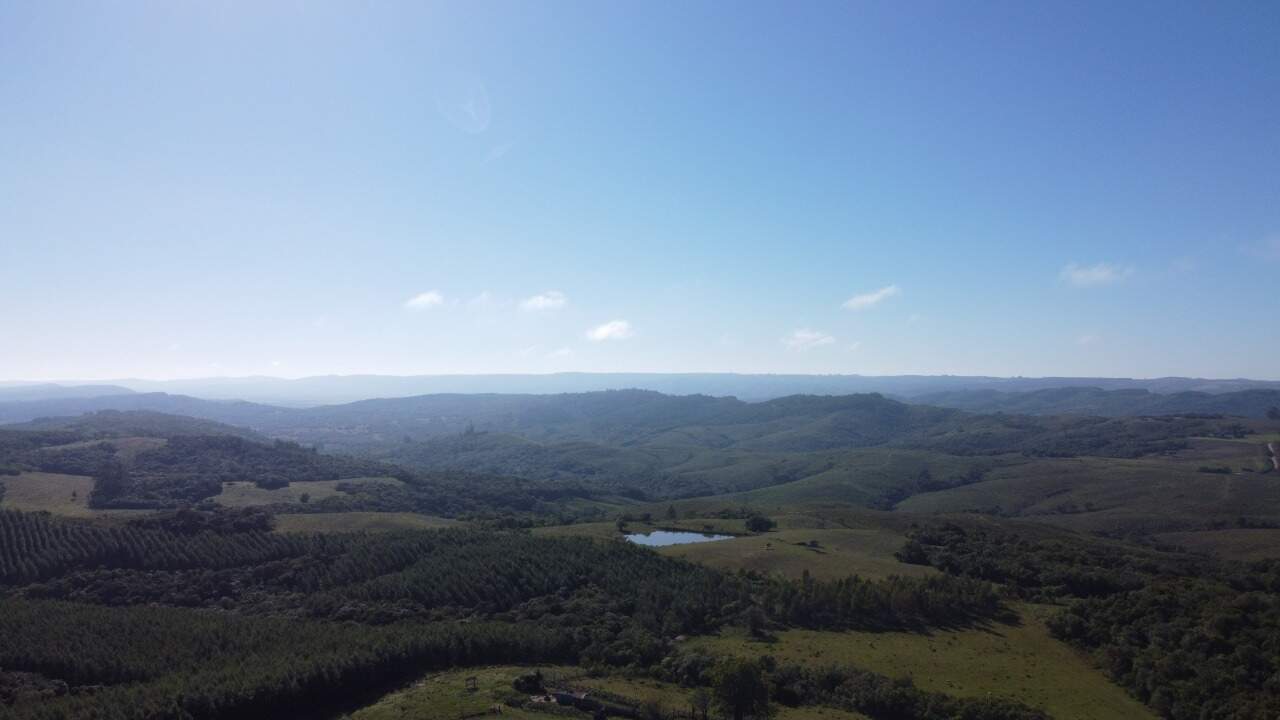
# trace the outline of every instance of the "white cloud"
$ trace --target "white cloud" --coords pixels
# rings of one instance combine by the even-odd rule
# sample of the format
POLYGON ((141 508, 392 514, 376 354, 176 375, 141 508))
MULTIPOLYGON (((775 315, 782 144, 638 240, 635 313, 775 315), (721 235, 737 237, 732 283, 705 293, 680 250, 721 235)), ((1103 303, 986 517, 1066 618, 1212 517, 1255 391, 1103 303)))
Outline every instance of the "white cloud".
POLYGON ((844 308, 852 310, 861 310, 870 308, 878 304, 888 298, 897 295, 901 292, 899 287, 891 284, 872 292, 856 295, 848 299, 843 305, 844 308))
POLYGON ((444 298, 442 294, 435 290, 420 293, 410 298, 403 304, 406 309, 419 311, 426 310, 444 304, 444 298))
POLYGON ((1064 267, 1060 273, 1061 279, 1077 287, 1088 287, 1114 284, 1130 276, 1134 271, 1130 268, 1117 266, 1106 262, 1101 262, 1094 265, 1084 266, 1073 262, 1064 267))
POLYGON ((1078 345, 1085 346, 1095 345, 1101 341, 1101 337, 1099 335, 1091 333, 1086 333, 1077 337, 1076 341, 1078 345))
POLYGON ((481 309, 490 307, 495 304, 495 299, 491 293, 487 290, 483 290, 468 301, 468 305, 481 309))
POLYGON ((586 337, 593 341, 618 340, 630 338, 634 333, 630 323, 625 320, 613 320, 595 327, 587 331, 586 337))
POLYGON ((859 341, 855 341, 848 344, 848 351, 854 352, 858 351, 861 347, 862 343, 859 341))
POLYGON ((561 347, 547 354, 547 358, 561 358, 570 356, 573 352, 571 348, 567 347, 561 347))
POLYGON ((801 327, 782 339, 787 348, 794 351, 804 351, 823 346, 832 344, 836 341, 834 337, 823 332, 801 327))
POLYGON ((559 310, 569 303, 564 293, 556 290, 550 290, 543 293, 529 297, 520 302, 520 306, 523 310, 530 311, 559 310))

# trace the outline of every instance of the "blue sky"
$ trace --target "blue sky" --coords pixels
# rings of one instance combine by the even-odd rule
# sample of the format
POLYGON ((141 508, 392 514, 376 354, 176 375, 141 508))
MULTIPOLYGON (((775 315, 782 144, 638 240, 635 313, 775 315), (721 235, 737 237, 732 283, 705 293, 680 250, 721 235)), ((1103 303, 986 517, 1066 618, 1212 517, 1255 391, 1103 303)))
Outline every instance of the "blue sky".
POLYGON ((252 374, 695 371, 1246 377, 1280 379, 1280 42, 1280 3, 318 3, 0 3, 0 379, 179 377, 252 374))

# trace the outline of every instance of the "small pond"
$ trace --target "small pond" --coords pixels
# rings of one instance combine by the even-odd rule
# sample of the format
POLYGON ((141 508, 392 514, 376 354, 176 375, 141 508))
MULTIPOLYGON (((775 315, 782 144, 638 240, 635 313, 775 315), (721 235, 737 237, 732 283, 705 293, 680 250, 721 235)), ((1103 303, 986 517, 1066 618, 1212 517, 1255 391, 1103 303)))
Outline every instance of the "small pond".
POLYGON ((678 531, 656 530, 646 534, 632 533, 626 535, 626 540, 638 544, 648 546, 664 546, 715 541, 730 539, 734 536, 678 531))

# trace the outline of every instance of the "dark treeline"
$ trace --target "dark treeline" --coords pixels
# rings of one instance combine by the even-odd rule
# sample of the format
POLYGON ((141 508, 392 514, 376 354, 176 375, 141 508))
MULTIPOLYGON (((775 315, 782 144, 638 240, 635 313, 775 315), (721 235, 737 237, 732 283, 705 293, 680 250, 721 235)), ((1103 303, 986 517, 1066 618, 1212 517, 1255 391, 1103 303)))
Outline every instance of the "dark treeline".
POLYGON ((876 673, 848 666, 835 666, 811 668, 796 664, 777 666, 770 674, 771 694, 783 705, 826 705, 864 714, 875 720, 1049 720, 1044 712, 1010 700, 991 698, 959 698, 940 693, 921 690, 908 678, 892 679, 876 673))
POLYGON ((905 561, 927 563, 954 575, 1002 583, 1015 594, 1037 601, 1066 603, 1065 609, 1049 621, 1052 634, 1091 652, 1113 679, 1162 715, 1173 720, 1199 720, 1207 717, 1238 720, 1280 716, 1280 561, 1237 563, 1103 540, 1092 540, 1064 535, 1033 538, 1006 531, 941 524, 915 530, 900 556, 905 561))
MULTIPOLYGON (((1045 713, 1015 701, 990 698, 959 698, 917 688, 910 678, 892 678, 848 665, 809 666, 792 663, 779 663, 769 654, 754 660, 717 657, 696 649, 681 649, 671 653, 652 671, 656 677, 688 687, 712 686, 716 696, 728 696, 729 705, 752 705, 754 711, 745 714, 758 717, 767 715, 760 707, 775 704, 791 707, 806 706, 826 706, 859 713, 875 720, 1049 720, 1045 713), (725 675, 737 676, 736 688, 724 688, 725 675), (755 698, 740 698, 746 703, 733 703, 734 695, 755 694, 755 698)), ((732 707, 722 707, 726 717, 732 717, 732 707)))
POLYGON ((84 439, 79 433, 61 430, 39 431, 20 431, 0 428, 0 475, 12 475, 24 470, 41 470, 41 449, 74 443, 84 439))
POLYGON ((879 582, 856 577, 834 580, 813 580, 806 570, 800 582, 773 581, 761 592, 760 602, 768 615, 786 624, 811 628, 837 629, 843 628, 882 629, 909 627, 913 625, 934 626, 962 625, 999 616, 1006 609, 996 589, 987 582, 943 575, 925 578, 890 577, 879 582))

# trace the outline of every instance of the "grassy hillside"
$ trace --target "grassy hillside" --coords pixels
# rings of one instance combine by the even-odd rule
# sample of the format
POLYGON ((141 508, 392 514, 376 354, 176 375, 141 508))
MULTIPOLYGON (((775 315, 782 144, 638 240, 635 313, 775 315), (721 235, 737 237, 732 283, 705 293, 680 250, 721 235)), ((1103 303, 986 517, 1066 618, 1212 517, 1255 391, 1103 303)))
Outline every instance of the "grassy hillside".
POLYGON ((91 477, 39 472, 25 472, 15 476, 0 476, 0 483, 4 490, 0 498, 0 507, 28 511, 43 511, 71 517, 90 517, 96 514, 88 505, 88 498, 94 484, 91 477))
POLYGON ((795 630, 778 633, 776 642, 758 642, 740 633, 724 633, 719 637, 695 640, 696 646, 718 653, 730 653, 753 657, 770 655, 781 661, 789 660, 817 665, 848 662, 893 677, 911 677, 920 688, 962 696, 1011 698, 1046 711, 1056 720, 1127 720, 1156 718, 1153 713, 1113 684, 1084 657, 1066 645, 1050 637, 1037 607, 1024 607, 1020 613, 1020 623, 963 630, 940 630, 928 634, 906 633, 827 632, 795 630))
POLYGON ((206 419, 145 410, 134 410, 124 411, 107 409, 76 416, 64 417, 45 417, 23 423, 5 426, 11 430, 68 430, 89 438, 109 438, 135 436, 166 438, 178 436, 201 436, 228 435, 265 443, 268 439, 261 434, 248 429, 206 419))

